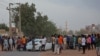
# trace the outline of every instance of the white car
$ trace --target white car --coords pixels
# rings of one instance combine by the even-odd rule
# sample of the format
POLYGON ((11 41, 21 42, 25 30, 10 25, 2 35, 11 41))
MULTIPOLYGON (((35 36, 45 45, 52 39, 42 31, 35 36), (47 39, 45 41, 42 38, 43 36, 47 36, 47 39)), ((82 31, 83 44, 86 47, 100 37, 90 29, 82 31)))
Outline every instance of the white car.
POLYGON ((26 45, 26 49, 28 50, 32 50, 33 47, 32 42, 32 41, 28 42, 26 45))
MULTIPOLYGON (((37 50, 41 50, 41 45, 42 47, 41 42, 42 39, 36 39, 34 40, 35 46, 34 45, 36 51, 37 50)), ((32 41, 29 41, 26 45, 26 49, 28 50, 32 50, 33 48, 32 41)), ((46 43, 45 50, 51 49, 52 44, 50 43, 46 43)))

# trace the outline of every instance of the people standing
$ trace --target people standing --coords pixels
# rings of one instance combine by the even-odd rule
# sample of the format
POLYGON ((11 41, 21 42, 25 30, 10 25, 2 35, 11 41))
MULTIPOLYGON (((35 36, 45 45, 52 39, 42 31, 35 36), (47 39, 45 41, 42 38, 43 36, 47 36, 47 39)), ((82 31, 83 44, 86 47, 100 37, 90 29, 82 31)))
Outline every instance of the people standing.
POLYGON ((15 49, 16 47, 16 43, 17 41, 15 37, 12 37, 13 43, 12 48, 15 49))
POLYGON ((83 50, 83 54, 85 54, 85 50, 86 42, 85 35, 82 35, 82 44, 81 42, 83 50))
POLYGON ((66 34, 63 39, 64 45, 64 49, 68 48, 67 47, 66 43, 67 45, 67 43, 66 39, 67 41, 66 36, 66 34))
POLYGON ((62 53, 63 45, 63 37, 64 36, 60 35, 58 37, 58 43, 60 47, 60 53, 62 53))
POLYGON ((46 39, 47 38, 43 36, 42 39, 42 50, 45 51, 46 39))
POLYGON ((67 38, 67 50, 69 48, 70 40, 70 36, 67 36, 66 40, 67 38))
POLYGON ((73 43, 74 41, 73 36, 70 36, 69 48, 71 49, 75 48, 73 47, 73 43))
POLYGON ((0 34, 0 47, 2 47, 2 36, 0 34))
POLYGON ((0 39, 1 44, 1 48, 3 52, 4 46, 4 40, 5 36, 1 36, 1 41, 0 39))
POLYGON ((8 45, 8 40, 6 36, 4 39, 4 44, 3 42, 4 48, 4 50, 7 51, 9 46, 8 45))
POLYGON ((60 54, 60 45, 58 43, 58 36, 56 34, 55 39, 55 44, 54 53, 56 54, 60 54))
POLYGON ((80 51, 82 44, 81 46, 82 40, 81 36, 79 36, 78 39, 78 47, 79 51, 80 51))
POLYGON ((17 42, 17 49, 19 52, 22 44, 21 38, 19 37, 18 37, 17 42))
POLYGON ((87 44, 88 51, 89 50, 91 49, 90 45, 91 47, 91 36, 89 34, 86 40, 87 44))
POLYGON ((76 49, 76 37, 77 36, 73 35, 73 48, 76 49))
POLYGON ((99 56, 100 46, 100 34, 97 34, 96 39, 96 50, 97 56, 99 56))
POLYGON ((22 38, 22 47, 25 52, 26 50, 26 37, 24 35, 22 38))
POLYGON ((55 41, 55 36, 53 34, 51 38, 52 40, 52 50, 54 53, 55 41))
POLYGON ((35 37, 33 36, 31 40, 32 40, 33 50, 31 51, 35 51, 35 37))
POLYGON ((10 36, 8 39, 9 48, 8 48, 11 52, 13 49, 13 40, 10 36))
POLYGON ((96 48, 96 42, 95 44, 96 40, 96 34, 92 34, 91 37, 91 45, 92 49, 95 48, 96 48))

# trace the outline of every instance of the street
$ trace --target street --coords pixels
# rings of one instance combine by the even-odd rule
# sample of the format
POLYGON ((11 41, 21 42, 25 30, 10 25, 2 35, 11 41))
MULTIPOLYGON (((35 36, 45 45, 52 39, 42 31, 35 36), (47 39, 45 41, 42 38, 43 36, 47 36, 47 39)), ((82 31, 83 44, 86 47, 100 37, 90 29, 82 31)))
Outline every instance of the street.
POLYGON ((51 51, 43 52, 39 54, 42 56, 96 56, 96 51, 94 50, 86 50, 86 53, 84 54, 83 55, 81 50, 80 52, 77 50, 63 50, 61 54, 59 55, 55 54, 51 51))
POLYGON ((36 51, 37 52, 25 51, 26 52, 22 51, 18 52, 20 51, 11 51, 13 52, 10 51, 6 51, 8 52, 4 51, 2 51, 4 52, 0 51, 0 56, 96 56, 96 51, 94 50, 86 50, 86 54, 82 54, 82 51, 79 52, 78 50, 63 50, 61 54, 59 55, 55 54, 51 51, 44 51, 42 52, 36 51))
POLYGON ((21 52, 17 51, 11 51, 13 52, 9 51, 5 52, 0 51, 0 56, 40 56, 39 53, 40 52, 35 52, 25 51, 27 52, 19 51, 21 52))

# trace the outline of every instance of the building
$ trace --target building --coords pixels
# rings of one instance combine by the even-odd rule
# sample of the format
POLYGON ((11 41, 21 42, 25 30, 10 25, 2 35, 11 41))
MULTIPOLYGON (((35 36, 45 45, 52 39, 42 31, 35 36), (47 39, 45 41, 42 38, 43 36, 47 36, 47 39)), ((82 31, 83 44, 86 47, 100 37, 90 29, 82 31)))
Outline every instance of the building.
POLYGON ((4 36, 2 35, 4 35, 8 36, 8 32, 4 29, 0 29, 0 35, 4 36))
POLYGON ((86 30, 88 34, 95 33, 100 33, 100 24, 97 25, 93 24, 91 25, 89 25, 85 27, 86 30))

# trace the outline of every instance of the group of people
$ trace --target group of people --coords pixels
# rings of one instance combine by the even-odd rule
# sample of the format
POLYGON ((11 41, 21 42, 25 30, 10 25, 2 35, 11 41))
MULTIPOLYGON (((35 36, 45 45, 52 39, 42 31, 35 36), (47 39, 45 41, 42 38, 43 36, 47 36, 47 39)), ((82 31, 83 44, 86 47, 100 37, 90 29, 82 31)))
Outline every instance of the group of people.
POLYGON ((62 52, 63 46, 63 36, 61 35, 56 36, 58 35, 52 35, 52 51, 56 54, 60 54, 62 52))
POLYGON ((17 38, 15 37, 4 36, 0 36, 0 46, 2 51, 11 51, 16 50, 14 49, 20 50, 21 46, 22 47, 24 51, 26 48, 25 49, 26 44, 26 40, 27 41, 24 35, 22 38, 18 37, 17 38))
POLYGON ((10 38, 12 37, 4 36, 0 36, 0 46, 3 52, 5 50, 6 51, 7 50, 11 50, 15 48, 15 43, 16 41, 14 37, 10 38))
MULTIPOLYGON (((17 37, 19 36, 15 37, 3 36, 0 36, 0 46, 1 48, 0 49, 3 51, 11 51, 15 50, 22 51, 20 50, 26 51, 26 46, 28 42, 32 41, 33 49, 31 50, 35 50, 35 40, 34 42, 35 38, 33 37, 34 38, 30 37, 26 38, 25 36, 21 37, 17 37)), ((39 40, 40 39, 43 39, 39 42, 41 42, 41 50, 44 51, 45 51, 46 39, 46 37, 44 36, 40 36, 39 40)))
POLYGON ((95 49, 97 50, 97 55, 100 49, 100 34, 90 34, 92 35, 86 34, 81 34, 80 36, 70 35, 63 35, 65 36, 59 35, 52 35, 52 51, 55 53, 60 54, 62 49, 78 49, 80 52, 81 48, 83 50, 83 54, 85 54, 85 50, 88 49, 88 50, 95 49))
MULTIPOLYGON (((79 35, 81 36, 70 35, 66 35, 62 36, 64 35, 58 35, 56 34, 51 36, 52 42, 52 50, 55 54, 59 54, 62 53, 62 49, 78 49, 80 52, 81 48, 83 50, 83 54, 85 54, 86 49, 91 50, 92 49, 96 49, 97 53, 97 56, 100 50, 100 34, 90 34, 92 35, 86 34, 87 35, 83 34, 79 35)), ((26 50, 26 46, 27 42, 33 40, 30 38, 31 39, 26 39, 26 37, 25 36, 21 37, 16 37, 18 38, 14 37, 2 36, 0 36, 0 46, 3 52, 4 51, 11 51, 15 49, 17 49, 19 52, 21 49, 26 50)), ((41 41, 42 47, 41 45, 41 50, 45 50, 46 40, 46 38, 44 37, 42 37, 43 40, 41 41)), ((34 41, 33 42, 34 44, 34 41)))
POLYGON ((24 35, 21 39, 21 37, 18 37, 16 44, 17 46, 17 50, 20 51, 21 50, 26 51, 26 45, 28 41, 24 35))

